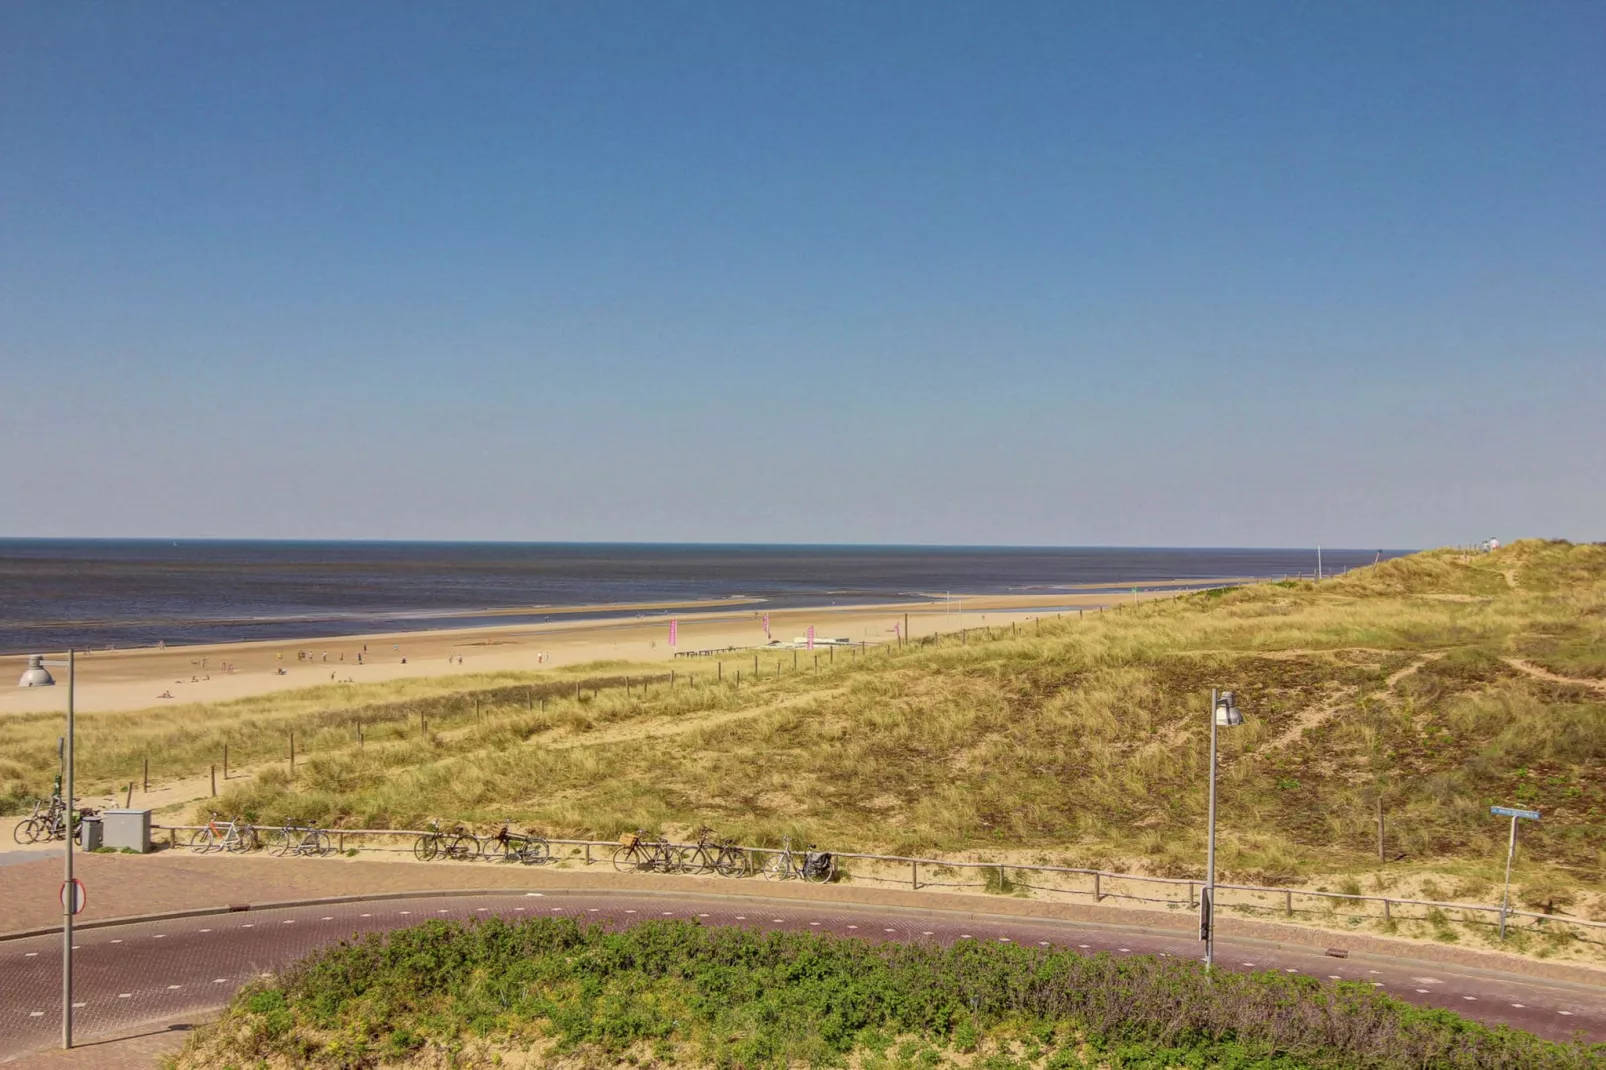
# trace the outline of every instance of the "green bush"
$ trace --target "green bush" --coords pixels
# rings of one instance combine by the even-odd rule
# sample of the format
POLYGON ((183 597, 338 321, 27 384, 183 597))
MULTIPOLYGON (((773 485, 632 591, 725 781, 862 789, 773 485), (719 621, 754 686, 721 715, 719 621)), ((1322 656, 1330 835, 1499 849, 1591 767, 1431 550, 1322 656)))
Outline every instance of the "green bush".
POLYGON ((239 996, 221 1020, 193 1036, 180 1067, 276 1059, 317 1067, 369 1067, 428 1047, 444 1055, 475 1038, 515 1048, 544 1033, 563 1051, 598 1052, 609 1059, 668 1058, 720 1067, 841 1066, 854 1051, 883 1062, 893 1038, 916 1038, 918 1049, 972 1052, 983 1066, 1110 1067, 1360 1070, 1576 1070, 1603 1065, 1606 1047, 1551 1043, 1512 1029, 1484 1027, 1446 1011, 1415 1008, 1360 982, 1331 984, 1280 973, 1206 975, 1197 963, 1100 955, 967 941, 952 947, 870 943, 813 934, 764 933, 679 922, 649 922, 620 931, 559 919, 460 924, 438 921, 329 948, 239 996))

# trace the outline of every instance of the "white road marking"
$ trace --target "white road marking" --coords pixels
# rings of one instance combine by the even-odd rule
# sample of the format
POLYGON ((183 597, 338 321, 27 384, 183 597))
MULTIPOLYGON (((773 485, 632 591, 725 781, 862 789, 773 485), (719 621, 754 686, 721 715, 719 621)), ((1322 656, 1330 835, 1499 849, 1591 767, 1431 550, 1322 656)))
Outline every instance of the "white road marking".
POLYGON ((1010 938, 1006 937, 998 937, 999 942, 1011 942, 1010 938))
POLYGON ((362 913, 359 917, 367 918, 372 917, 372 913, 362 913))
POLYGON ((1558 1013, 1564 1016, 1572 1016, 1573 1012, 1568 1011, 1564 1010, 1560 1010, 1558 1013))
POLYGON ((132 993, 119 993, 117 998, 124 999, 131 998, 132 993))
POLYGON ((1039 941, 1040 946, 1049 946, 1049 941, 1039 941))
POLYGON ((515 912, 524 912, 526 908, 522 907, 514 907, 515 912))
POLYGON ((1371 982, 1372 986, 1377 987, 1385 987, 1384 983, 1380 982, 1371 982))
POLYGON ((1294 968, 1285 968, 1285 972, 1292 973, 1296 973, 1299 971, 1294 968))
MULTIPOLYGON (((38 952, 29 952, 25 954, 25 957, 37 957, 38 952)), ((115 942, 121 942, 119 941, 112 941, 115 942)))
POLYGON ((706 918, 710 916, 708 913, 700 913, 696 916, 703 918, 706 918))
POLYGON ((562 912, 563 908, 559 907, 550 908, 552 912, 562 912))
POLYGON ((1368 973, 1374 975, 1378 975, 1380 971, 1374 970, 1369 970, 1368 973))
POLYGON ((544 897, 544 893, 534 892, 525 893, 526 897, 544 897))
POLYGON ((1424 988, 1417 988, 1415 991, 1419 993, 1427 993, 1431 990, 1424 988))
POLYGON ((633 909, 627 909, 626 912, 628 914, 634 914, 638 912, 633 909))
POLYGON ((171 984, 167 986, 167 990, 176 990, 181 988, 182 986, 178 984, 171 984))
POLYGON ((851 924, 846 927, 849 929, 856 929, 859 927, 855 924, 851 924))
MULTIPOLYGON (((245 928, 250 928, 254 927, 254 923, 245 923, 240 927, 245 928)), ((364 914, 363 917, 367 917, 372 916, 368 914, 364 914)))
POLYGON ((1445 983, 1442 980, 1435 977, 1425 976, 1414 976, 1410 979, 1417 983, 1425 985, 1436 985, 1445 983))
POLYGON ((323 921, 328 921, 333 920, 333 916, 325 916, 320 919, 323 921))
POLYGON ((213 930, 209 928, 202 928, 197 931, 203 933, 208 933, 213 930))
POLYGON ((81 945, 72 945, 72 949, 75 950, 79 950, 81 949, 81 945))
POLYGON ((1254 967, 1256 964, 1253 962, 1243 962, 1242 965, 1248 967, 1254 967))
POLYGON ((87 1004, 83 1002, 75 1002, 71 1005, 75 1008, 85 1007, 87 1004))
MULTIPOLYGON (((734 920, 747 920, 746 916, 738 915, 734 920)), ((852 927, 854 926, 849 926, 852 927)))
POLYGON ((1337 980, 1341 979, 1341 975, 1327 975, 1329 979, 1333 980, 1337 980))
POLYGON ((411 911, 403 910, 398 912, 400 915, 405 916, 410 915, 411 911))
POLYGON ((817 921, 812 921, 808 924, 813 927, 817 927, 821 925, 821 923, 817 921))
POLYGON ((30 1017, 39 1017, 43 1016, 44 1012, 42 1011, 30 1011, 30 1017))
MULTIPOLYGON (((119 944, 124 941, 121 939, 114 939, 109 942, 115 944, 119 944)), ((36 954, 35 952, 30 954, 36 954)))
POLYGON ((1091 945, 1084 943, 1078 944, 1078 948, 1086 949, 1090 948, 1091 945))
POLYGON ((890 933, 898 931, 893 928, 884 928, 884 931, 890 933))
POLYGON ((929 936, 934 935, 932 931, 922 931, 922 935, 925 935, 929 936))
POLYGON ((437 909, 437 914, 445 914, 449 913, 449 910, 445 908, 437 909))
POLYGON ((1130 948, 1122 947, 1117 950, 1124 953, 1130 953, 1130 948))
POLYGON ((1524 1009, 1525 1005, 1518 1003, 1514 1003, 1509 1006, 1518 1009, 1524 1009))
POLYGON ((166 938, 166 934, 158 934, 153 937, 155 939, 161 939, 166 938))
POLYGON ((1476 1001, 1476 996, 1467 995, 1462 997, 1465 1001, 1476 1001))
POLYGON ((772 919, 772 923, 777 923, 775 924, 783 923, 785 919, 777 918, 772 919))
POLYGON ((295 923, 293 919, 286 919, 281 922, 281 924, 287 925, 295 923))
POLYGON ((673 912, 669 911, 662 911, 662 916, 673 916, 673 912))
MULTIPOLYGON (((594 913, 599 912, 599 908, 588 908, 588 912, 594 913)), ((706 916, 705 914, 701 916, 706 916)))
MULTIPOLYGON (((480 907, 481 908, 476 908, 476 912, 488 912, 490 908, 480 907)), ((403 913, 408 913, 404 911, 403 913)))
POLYGON ((227 983, 227 978, 215 978, 212 983, 227 983))
POLYGON ((961 934, 961 939, 970 939, 972 938, 970 934, 961 934))

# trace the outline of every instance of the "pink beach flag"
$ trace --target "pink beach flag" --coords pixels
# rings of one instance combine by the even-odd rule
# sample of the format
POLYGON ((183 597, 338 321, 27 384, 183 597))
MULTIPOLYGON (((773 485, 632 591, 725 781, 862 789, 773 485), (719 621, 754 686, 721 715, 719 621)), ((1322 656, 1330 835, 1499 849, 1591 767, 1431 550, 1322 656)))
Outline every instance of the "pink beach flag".
POLYGON ((669 625, 668 645, 672 647, 677 645, 678 635, 678 619, 671 618, 669 625))
POLYGON ((810 650, 814 649, 815 639, 815 629, 813 625, 810 625, 807 630, 807 648, 810 650))
POLYGON ((767 612, 763 616, 763 629, 767 639, 771 637, 770 624, 770 618, 767 612))

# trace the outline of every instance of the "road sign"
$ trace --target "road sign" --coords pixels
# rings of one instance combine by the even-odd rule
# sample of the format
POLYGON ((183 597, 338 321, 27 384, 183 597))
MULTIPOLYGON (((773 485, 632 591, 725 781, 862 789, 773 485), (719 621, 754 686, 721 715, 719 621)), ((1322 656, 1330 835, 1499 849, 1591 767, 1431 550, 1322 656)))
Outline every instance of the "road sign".
POLYGON ((81 913, 87 902, 87 894, 83 884, 80 880, 74 878, 70 883, 71 890, 69 893, 69 882, 63 882, 60 887, 59 898, 64 909, 68 909, 74 915, 81 913), (71 898, 71 904, 69 907, 69 894, 71 898))
POLYGON ((1533 820, 1541 820, 1541 814, 1537 811, 1498 806, 1491 806, 1491 815, 1502 816, 1533 820))

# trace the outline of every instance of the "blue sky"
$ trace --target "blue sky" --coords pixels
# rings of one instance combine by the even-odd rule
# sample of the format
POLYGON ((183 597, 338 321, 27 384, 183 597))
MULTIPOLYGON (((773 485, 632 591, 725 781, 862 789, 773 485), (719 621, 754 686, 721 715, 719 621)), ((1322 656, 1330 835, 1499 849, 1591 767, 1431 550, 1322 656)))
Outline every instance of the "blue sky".
POLYGON ((934 4, 59 5, 0 7, 0 365, 8 395, 0 429, 0 534, 1081 544, 1417 546, 1529 535, 1606 539, 1606 10, 1595 4, 934 4))

